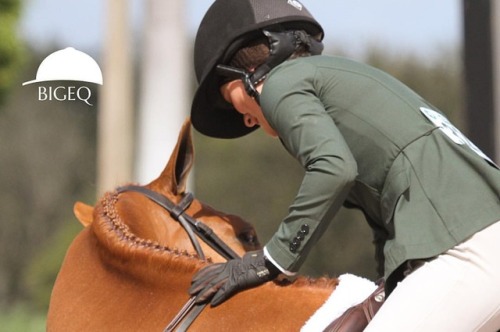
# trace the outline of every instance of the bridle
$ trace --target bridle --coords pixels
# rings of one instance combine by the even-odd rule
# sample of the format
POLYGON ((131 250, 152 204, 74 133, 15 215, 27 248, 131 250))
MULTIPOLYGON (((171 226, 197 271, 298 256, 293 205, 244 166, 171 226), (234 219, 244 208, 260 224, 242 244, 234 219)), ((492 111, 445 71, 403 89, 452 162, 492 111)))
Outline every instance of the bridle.
POLYGON ((240 256, 236 253, 215 234, 211 228, 200 221, 193 218, 185 213, 186 210, 190 205, 194 199, 192 193, 185 193, 178 204, 176 205, 165 196, 161 194, 141 186, 131 185, 120 187, 117 190, 118 193, 129 191, 139 192, 168 211, 173 218, 180 223, 187 233, 200 259, 205 260, 205 256, 202 250, 196 235, 219 254, 227 259, 232 259, 240 256))
MULTIPOLYGON (((154 202, 168 211, 173 218, 180 223, 187 233, 200 259, 205 260, 205 256, 198 240, 197 236, 208 245, 227 260, 232 259, 239 258, 239 255, 235 252, 217 236, 210 227, 198 220, 186 214, 185 212, 194 199, 192 193, 185 193, 177 205, 170 201, 166 196, 144 187, 133 185, 129 185, 117 188, 117 193, 122 193, 127 191, 131 191, 141 193, 154 202)), ((163 331, 168 332, 174 331, 177 327, 177 332, 186 331, 187 329, 206 306, 206 303, 198 304, 195 303, 196 296, 192 296, 163 331)))

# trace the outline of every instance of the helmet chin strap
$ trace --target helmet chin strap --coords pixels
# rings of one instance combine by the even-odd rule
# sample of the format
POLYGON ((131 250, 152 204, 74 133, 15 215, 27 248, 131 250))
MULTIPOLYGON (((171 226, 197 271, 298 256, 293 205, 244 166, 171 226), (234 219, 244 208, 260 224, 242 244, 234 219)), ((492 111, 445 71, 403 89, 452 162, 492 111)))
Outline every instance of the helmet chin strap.
POLYGON ((319 55, 323 50, 323 43, 313 38, 303 31, 298 30, 294 31, 274 32, 263 30, 264 35, 268 37, 269 42, 270 54, 266 61, 252 72, 242 69, 224 65, 217 65, 216 70, 219 75, 232 79, 241 79, 245 87, 247 94, 255 99, 260 106, 260 95, 255 86, 262 81, 271 70, 289 58, 300 46, 305 45, 307 50, 313 55, 319 55))
POLYGON ((217 65, 216 70, 218 75, 228 78, 231 80, 241 79, 244 85, 246 92, 249 96, 254 98, 260 106, 260 95, 256 89, 255 85, 259 82, 253 83, 252 78, 252 73, 247 71, 243 69, 238 68, 224 65, 217 65))

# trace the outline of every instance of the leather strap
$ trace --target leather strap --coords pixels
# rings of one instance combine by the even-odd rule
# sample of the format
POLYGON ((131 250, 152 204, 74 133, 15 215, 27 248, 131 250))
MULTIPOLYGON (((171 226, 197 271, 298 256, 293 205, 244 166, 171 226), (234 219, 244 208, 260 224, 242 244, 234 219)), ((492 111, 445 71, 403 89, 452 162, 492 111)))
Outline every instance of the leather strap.
MULTIPOLYGON (((195 304, 193 308, 191 310, 189 314, 181 323, 178 327, 176 331, 179 332, 185 332, 203 310, 207 304, 195 304)), ((165 330, 165 332, 170 332, 174 330, 168 330, 170 331, 165 330)))
POLYGON ((174 218, 180 222, 188 234, 193 245, 201 259, 204 259, 204 255, 202 250, 194 233, 195 233, 208 245, 226 259, 230 259, 239 258, 239 255, 223 242, 214 232, 210 227, 186 214, 185 211, 192 201, 194 197, 189 193, 185 194, 180 203, 176 205, 163 195, 141 186, 129 185, 117 189, 118 194, 127 191, 133 191, 141 193, 170 212, 173 218, 174 218))
POLYGON ((361 303, 348 309, 344 314, 332 322, 323 332, 362 332, 373 318, 382 305, 385 299, 384 282, 380 282, 378 288, 365 300, 361 303))

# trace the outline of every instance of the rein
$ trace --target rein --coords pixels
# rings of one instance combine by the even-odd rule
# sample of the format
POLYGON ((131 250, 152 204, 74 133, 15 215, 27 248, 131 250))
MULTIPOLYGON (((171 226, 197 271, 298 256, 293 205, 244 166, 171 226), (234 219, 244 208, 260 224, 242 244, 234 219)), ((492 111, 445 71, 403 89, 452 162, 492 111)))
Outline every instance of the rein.
MULTIPOLYGON (((117 188, 117 193, 122 193, 128 191, 138 192, 144 195, 148 198, 168 211, 173 218, 180 223, 187 233, 200 259, 205 260, 205 256, 198 240, 197 236, 208 245, 227 260, 238 258, 240 256, 236 253, 215 234, 213 230, 202 222, 186 214, 185 212, 194 199, 191 193, 184 194, 180 202, 176 205, 165 196, 161 194, 141 186, 131 185, 117 188)), ((206 306, 206 303, 200 304, 195 304, 195 297, 192 296, 168 325, 163 332, 171 332, 178 326, 177 331, 186 331, 187 329, 206 306)))

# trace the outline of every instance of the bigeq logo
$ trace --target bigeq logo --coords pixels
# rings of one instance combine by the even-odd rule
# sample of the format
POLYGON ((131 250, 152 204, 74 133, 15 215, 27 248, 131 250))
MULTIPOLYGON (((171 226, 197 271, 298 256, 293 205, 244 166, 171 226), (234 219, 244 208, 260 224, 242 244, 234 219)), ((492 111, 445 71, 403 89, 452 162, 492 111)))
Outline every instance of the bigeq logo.
MULTIPOLYGON (((24 82, 22 86, 34 83, 57 81, 76 81, 93 83, 103 85, 102 73, 96 61, 88 55, 71 47, 57 51, 49 55, 43 60, 38 69, 35 80, 24 82)), ((86 86, 62 86, 52 87, 38 86, 38 101, 54 100, 61 101, 72 101, 79 100, 84 102, 90 106, 94 106, 88 101, 91 97, 91 89, 86 86)))

